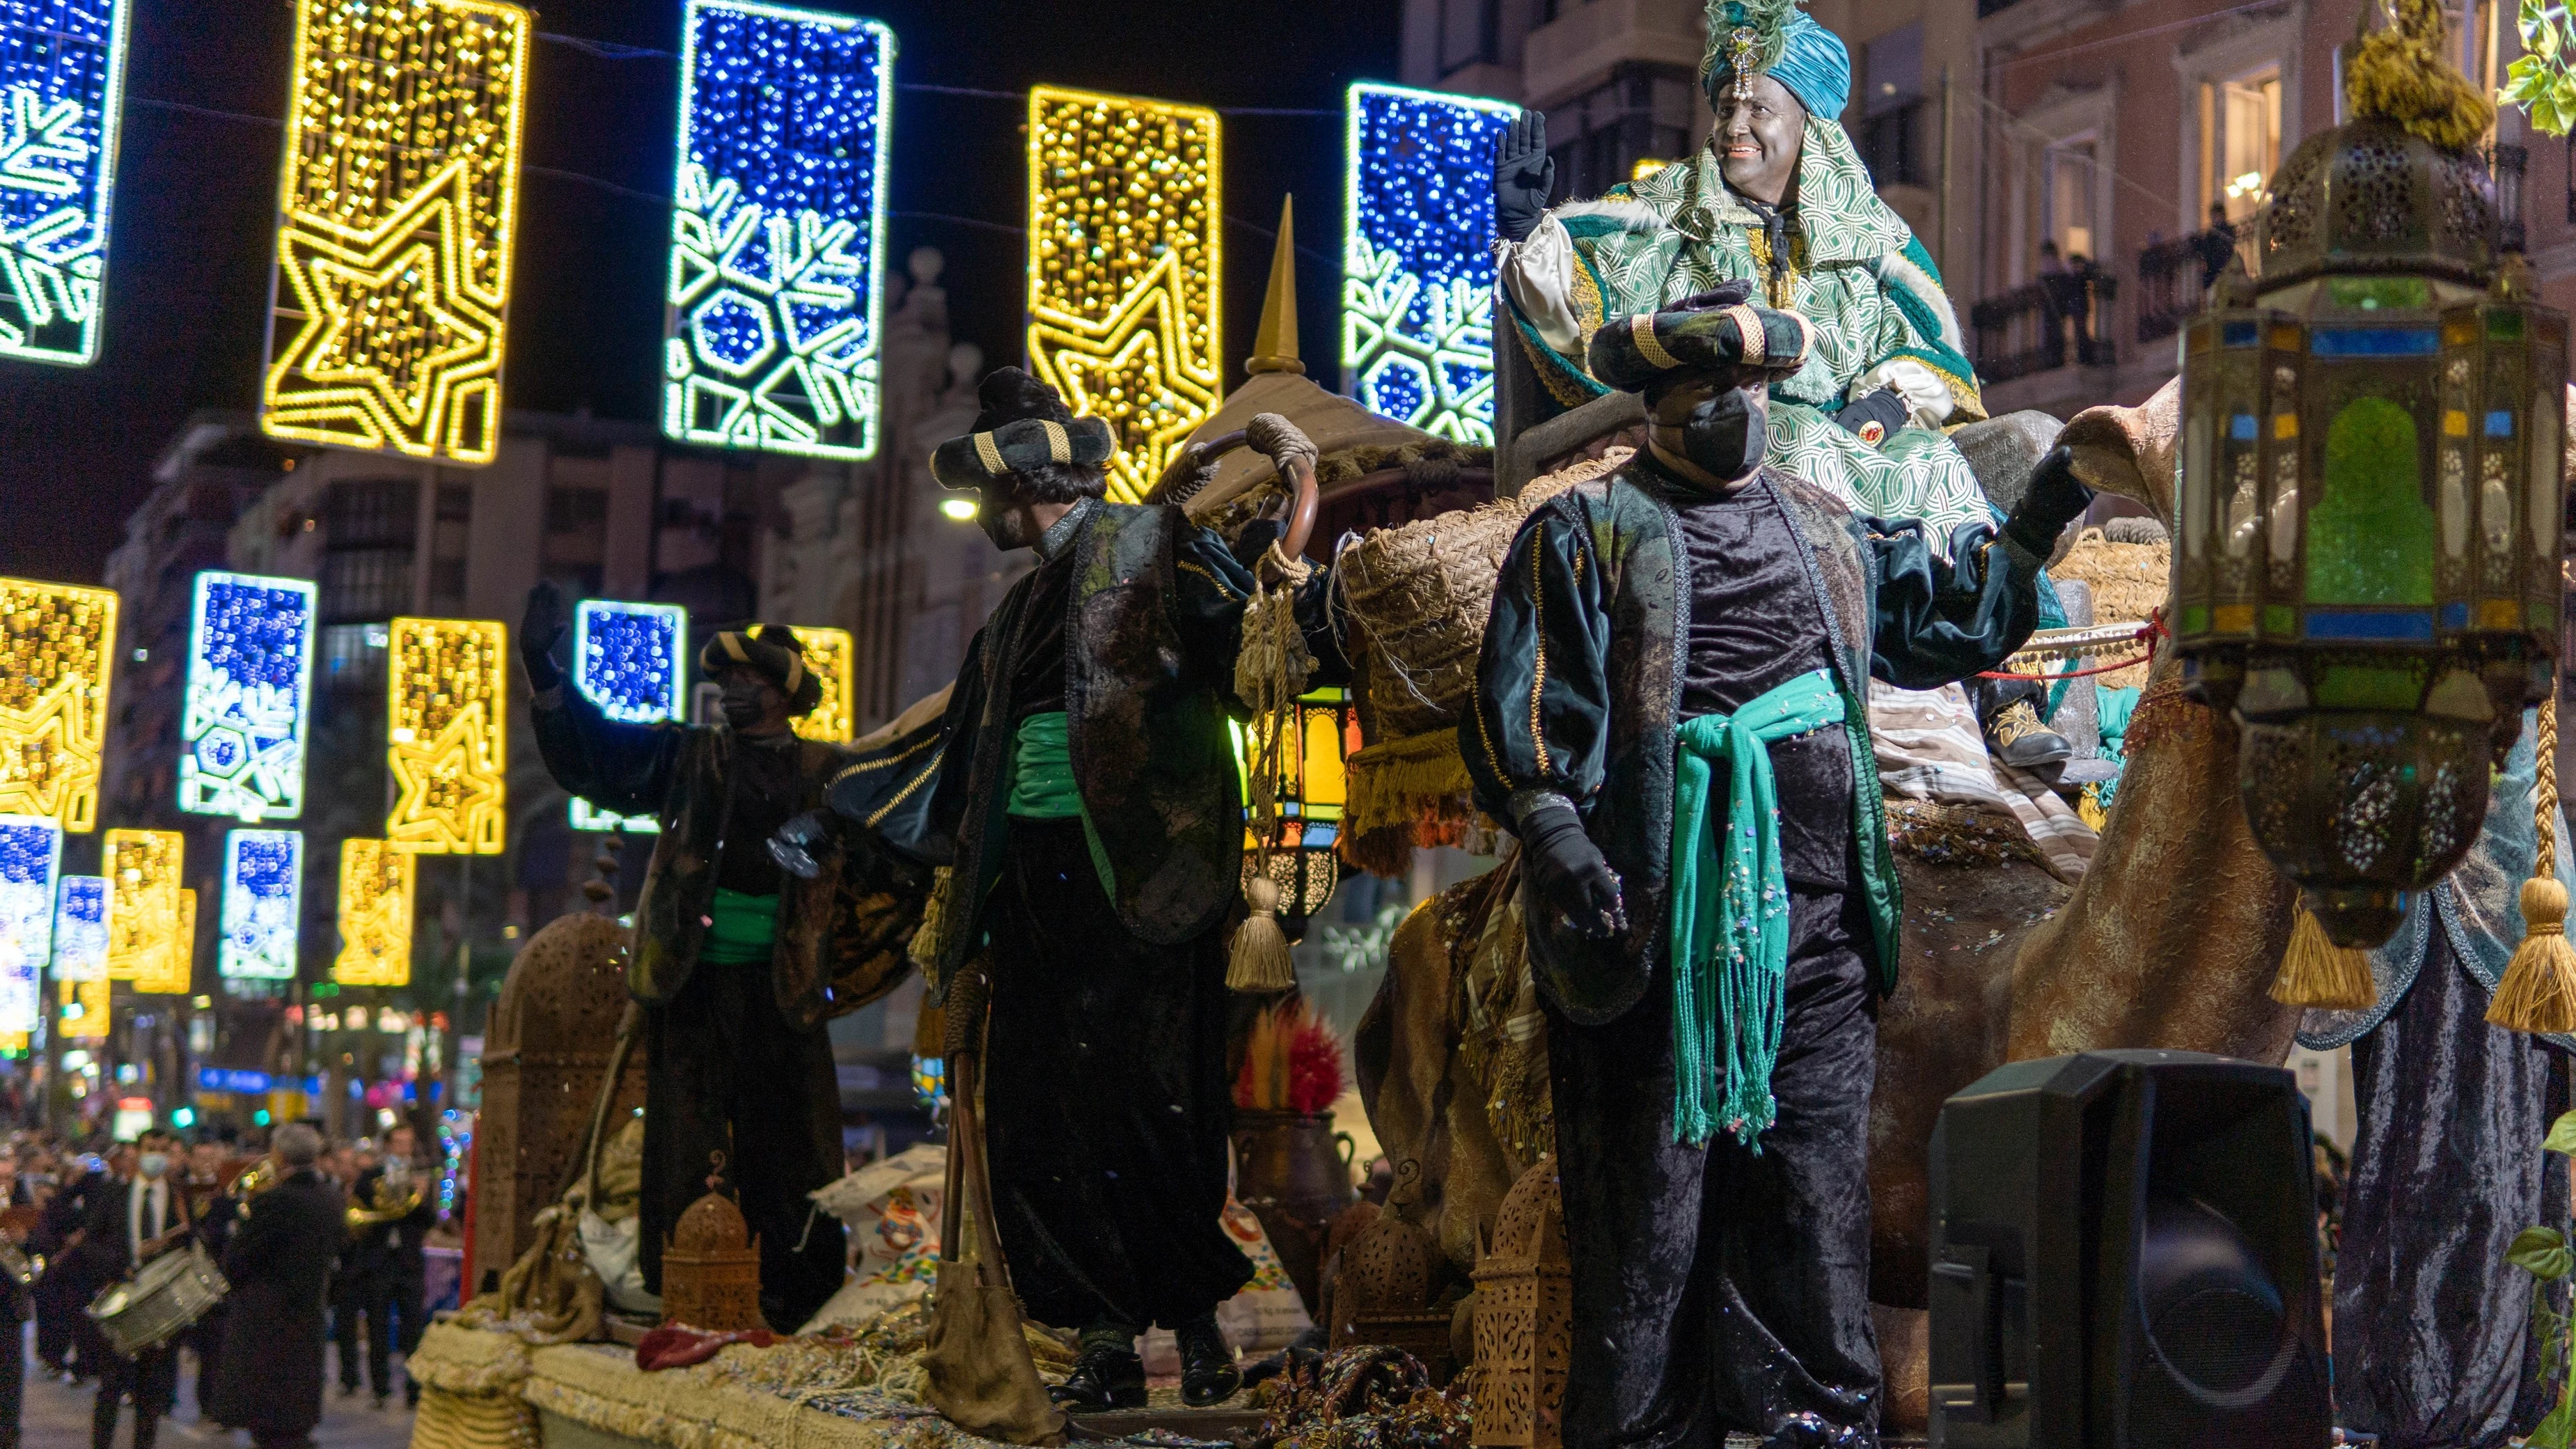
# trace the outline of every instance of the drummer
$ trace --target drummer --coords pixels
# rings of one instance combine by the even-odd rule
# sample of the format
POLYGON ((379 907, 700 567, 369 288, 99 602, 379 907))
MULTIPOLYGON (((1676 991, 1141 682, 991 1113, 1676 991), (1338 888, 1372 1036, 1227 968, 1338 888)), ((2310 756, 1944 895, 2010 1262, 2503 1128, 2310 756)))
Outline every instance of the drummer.
MULTIPOLYGON (((185 1195, 171 1175, 179 1146, 173 1135, 158 1128, 145 1130, 131 1147, 121 1147, 109 1158, 115 1189, 94 1195, 84 1227, 88 1244, 101 1245, 100 1265, 109 1269, 106 1281, 114 1283, 185 1240, 192 1229, 185 1195)), ((176 1397, 179 1357, 176 1341, 147 1348, 130 1359, 116 1352, 84 1314, 77 1331, 82 1335, 81 1360, 99 1365, 100 1383, 93 1413, 92 1449, 113 1449, 121 1402, 130 1395, 136 1412, 132 1449, 152 1449, 160 1419, 169 1414, 176 1397)))

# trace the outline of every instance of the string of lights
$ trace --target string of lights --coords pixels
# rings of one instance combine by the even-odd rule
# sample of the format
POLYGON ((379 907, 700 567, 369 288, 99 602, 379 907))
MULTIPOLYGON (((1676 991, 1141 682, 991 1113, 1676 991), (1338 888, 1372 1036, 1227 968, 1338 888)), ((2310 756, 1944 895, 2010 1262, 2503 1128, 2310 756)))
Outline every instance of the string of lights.
POLYGON ((97 357, 128 26, 128 0, 61 0, 40 8, 0 8, 0 357, 75 367, 97 357))
POLYGON ((332 980, 346 987, 403 987, 410 981, 417 857, 382 840, 358 838, 344 841, 341 852, 337 918, 343 945, 332 967, 332 980))
POLYGON ((227 832, 221 908, 222 937, 218 954, 218 972, 225 979, 290 980, 296 975, 303 871, 303 836, 300 831, 239 829, 227 832))
POLYGON ((54 921, 62 837, 59 823, 42 817, 0 817, 0 1038, 34 1032, 41 1013, 41 974, 53 951, 54 921))
MULTIPOLYGON (((573 683, 610 720, 632 724, 682 720, 686 714, 682 675, 687 653, 687 613, 681 606, 585 600, 576 609, 573 683)), ((568 807, 571 828, 586 831, 658 832, 658 822, 649 816, 626 817, 577 796, 568 807)))
POLYGON ((246 822, 294 818, 302 811, 316 585, 305 580, 261 577, 209 570, 196 575, 178 773, 179 807, 186 812, 235 817, 246 822))

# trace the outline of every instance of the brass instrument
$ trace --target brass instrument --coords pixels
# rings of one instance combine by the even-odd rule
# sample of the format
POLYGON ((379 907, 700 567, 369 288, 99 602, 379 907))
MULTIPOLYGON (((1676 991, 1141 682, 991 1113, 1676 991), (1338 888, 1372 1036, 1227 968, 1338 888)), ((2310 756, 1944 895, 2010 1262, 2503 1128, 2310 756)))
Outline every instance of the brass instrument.
POLYGON ((273 1159, 263 1158, 235 1176, 227 1190, 239 1214, 245 1217, 249 1214, 253 1199, 276 1185, 278 1177, 273 1159))
POLYGON ((26 1252, 14 1235, 0 1234, 0 1272, 21 1290, 32 1288, 45 1272, 46 1263, 43 1255, 26 1252))
POLYGON ((373 1188, 371 1205, 363 1207, 353 1202, 345 1210, 346 1230, 353 1235, 373 1227, 399 1222, 418 1209, 423 1199, 421 1188, 412 1182, 407 1173, 398 1175, 389 1171, 378 1178, 373 1188))

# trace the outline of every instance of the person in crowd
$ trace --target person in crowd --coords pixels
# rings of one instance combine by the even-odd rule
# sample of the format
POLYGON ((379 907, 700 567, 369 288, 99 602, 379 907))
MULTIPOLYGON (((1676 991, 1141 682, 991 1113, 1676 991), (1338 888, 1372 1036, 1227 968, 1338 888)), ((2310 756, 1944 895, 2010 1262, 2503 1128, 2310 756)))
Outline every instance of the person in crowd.
POLYGON ((2214 285, 2237 250, 2239 240, 2237 228, 2229 216, 2225 200, 2213 200, 2209 209, 2209 227, 2196 239, 2195 246, 2201 265, 2201 281, 2204 289, 2214 285))
MULTIPOLYGON (((348 1293, 334 1296, 364 1318, 367 1380, 376 1408, 386 1407, 391 1391, 391 1354, 398 1341, 406 1362, 405 1403, 416 1408, 420 1390, 406 1369, 424 1328, 424 1237, 438 1220, 425 1167, 416 1160, 416 1132, 406 1123, 388 1130, 380 1160, 359 1172, 350 1198, 360 1221, 342 1255, 351 1281, 348 1293)), ((345 1391, 355 1380, 344 1345, 341 1373, 345 1391)))
MULTIPOLYGON (((192 1232, 185 1195, 172 1175, 177 1140, 167 1130, 151 1129, 142 1133, 132 1148, 120 1148, 111 1160, 115 1187, 89 1195, 82 1223, 83 1247, 102 1286, 128 1276, 158 1256, 183 1244, 192 1232)), ((170 1341, 128 1357, 114 1349, 85 1312, 80 1321, 81 1359, 95 1367, 98 1379, 92 1424, 92 1449, 113 1449, 123 1404, 130 1399, 134 1409, 133 1449, 152 1449, 160 1422, 174 1406, 179 1370, 179 1344, 170 1341)))
MULTIPOLYGON (((113 1211, 107 1204, 121 1183, 115 1160, 131 1149, 113 1148, 109 1160, 92 1159, 72 1166, 73 1176, 46 1206, 38 1239, 50 1266, 38 1286, 36 1347, 40 1361, 70 1384, 97 1376, 100 1370, 87 1339, 84 1309, 113 1276, 114 1244, 94 1242, 90 1226, 92 1217, 113 1211)), ((130 1162, 123 1175, 131 1176, 130 1162)))
MULTIPOLYGON (((198 1235, 210 1254, 220 1263, 238 1216, 224 1170, 229 1157, 223 1144, 209 1135, 193 1143, 182 1188, 198 1235)), ((213 1397, 229 1302, 220 1299, 185 1335, 198 1357, 197 1402, 201 1419, 206 1416, 213 1397)))
POLYGON ((1871 677, 1922 690, 1993 667, 2035 627, 2039 567, 2061 529, 2091 502, 2063 448, 2046 457, 2005 526, 1962 524, 1941 563, 1920 522, 1859 517, 1828 492, 1764 460, 1770 380, 1804 363, 1813 330, 1803 318, 1754 304, 1741 281, 1597 329, 1585 360, 1606 383, 1643 395, 1647 446, 1611 477, 1557 494, 1532 512, 1505 558, 1480 659, 1474 717, 1460 731, 1477 803, 1519 837, 1529 956, 1545 1014, 1571 1271, 1572 1345, 1562 1428, 1567 1445, 1716 1444, 1741 1431, 1776 1449, 1874 1449, 1883 1391, 1869 1300, 1868 1128, 1879 1000, 1896 988, 1901 900, 1862 703, 1871 677))
MULTIPOLYGON (((27 1356, 24 1344, 25 1326, 34 1309, 32 1288, 20 1285, 14 1273, 0 1268, 0 1333, 6 1333, 9 1345, 0 1352, 0 1449, 19 1449, 27 1356)), ((0 1227, 0 1238, 22 1254, 31 1249, 27 1235, 13 1227, 0 1227)))
POLYGON ((640 1263, 646 1289, 660 1292, 661 1248, 687 1206, 705 1192, 715 1156, 760 1246, 762 1314, 774 1329, 795 1332, 842 1286, 845 1255, 842 1225, 811 1214, 806 1194, 836 1179, 842 1162, 839 1093, 826 1021, 893 987, 896 975, 858 981, 870 962, 844 950, 845 899, 857 888, 863 853, 834 841, 814 879, 786 876, 770 853, 768 838, 793 816, 820 808, 829 782, 851 759, 839 746, 798 737, 792 725, 820 705, 823 689, 792 630, 775 626, 717 631, 698 656, 699 675, 720 687, 723 722, 701 726, 615 722, 568 679, 556 656, 571 623, 562 590, 545 580, 531 591, 518 643, 532 691, 533 728, 549 772, 566 791, 624 815, 658 818, 660 829, 635 909, 635 948, 626 983, 643 1010, 646 1096, 640 1263))
MULTIPOLYGON (((1251 1265, 1223 1231, 1231 1103, 1226 1067, 1228 919, 1242 888, 1242 798, 1226 727, 1244 618, 1256 577, 1219 536, 1172 508, 1105 501, 1115 437, 1099 419, 1075 418, 1053 386, 1008 366, 983 378, 973 431, 936 449, 932 472, 943 487, 979 493, 978 524, 998 549, 1033 549, 1039 563, 1010 590, 970 646, 949 704, 920 858, 950 866, 934 975, 943 990, 977 954, 990 966, 991 1000, 985 1093, 997 1230, 1019 1297, 1038 1321, 1080 1331, 1079 1361, 1057 1398, 1083 1411, 1144 1406, 1147 1387, 1134 1339, 1152 1324, 1176 1331, 1185 1401, 1200 1406, 1230 1397, 1240 1378, 1213 1311, 1248 1280, 1251 1265)), ((1348 670, 1322 609, 1330 570, 1317 569, 1292 602, 1321 684, 1339 683, 1348 670)), ((1253 445, 1280 464, 1314 445, 1278 416, 1252 418, 1253 445)), ((871 780, 855 770, 834 785, 834 807, 849 821, 881 817, 871 780)))
POLYGON ((231 1286, 231 1301, 211 1416, 219 1425, 249 1430, 258 1449, 286 1449, 309 1445, 322 1411, 325 1283, 336 1247, 345 1235, 345 1197, 336 1183, 315 1168, 322 1151, 321 1135, 306 1123, 290 1123, 273 1133, 270 1158, 278 1177, 274 1185, 248 1199, 230 1237, 220 1268, 231 1286))

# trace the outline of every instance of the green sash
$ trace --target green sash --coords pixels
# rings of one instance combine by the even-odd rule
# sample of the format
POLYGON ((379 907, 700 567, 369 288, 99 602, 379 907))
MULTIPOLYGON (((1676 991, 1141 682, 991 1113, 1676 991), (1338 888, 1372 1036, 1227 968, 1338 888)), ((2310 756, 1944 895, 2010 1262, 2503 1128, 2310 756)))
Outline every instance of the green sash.
POLYGON ((1768 745, 1845 721, 1846 703, 1825 670, 1795 677, 1733 713, 1701 715, 1682 722, 1677 732, 1670 940, 1674 1001, 1676 1140, 1704 1146, 1721 1126, 1750 1146, 1776 1117, 1770 1082, 1779 1051, 1790 926, 1778 831, 1778 797, 1768 745), (1730 768, 1727 817, 1722 823, 1707 818, 1713 768, 1721 761, 1730 768))
POLYGON ((768 960, 774 951, 781 897, 777 894, 755 895, 717 886, 710 908, 706 933, 699 957, 702 962, 717 964, 743 964, 768 960))
POLYGON ((1015 734, 1006 815, 1028 820, 1082 819, 1087 847, 1104 891, 1115 901, 1114 876, 1103 845, 1086 812, 1070 762, 1068 714, 1060 711, 1032 715, 1020 722, 1015 734))

